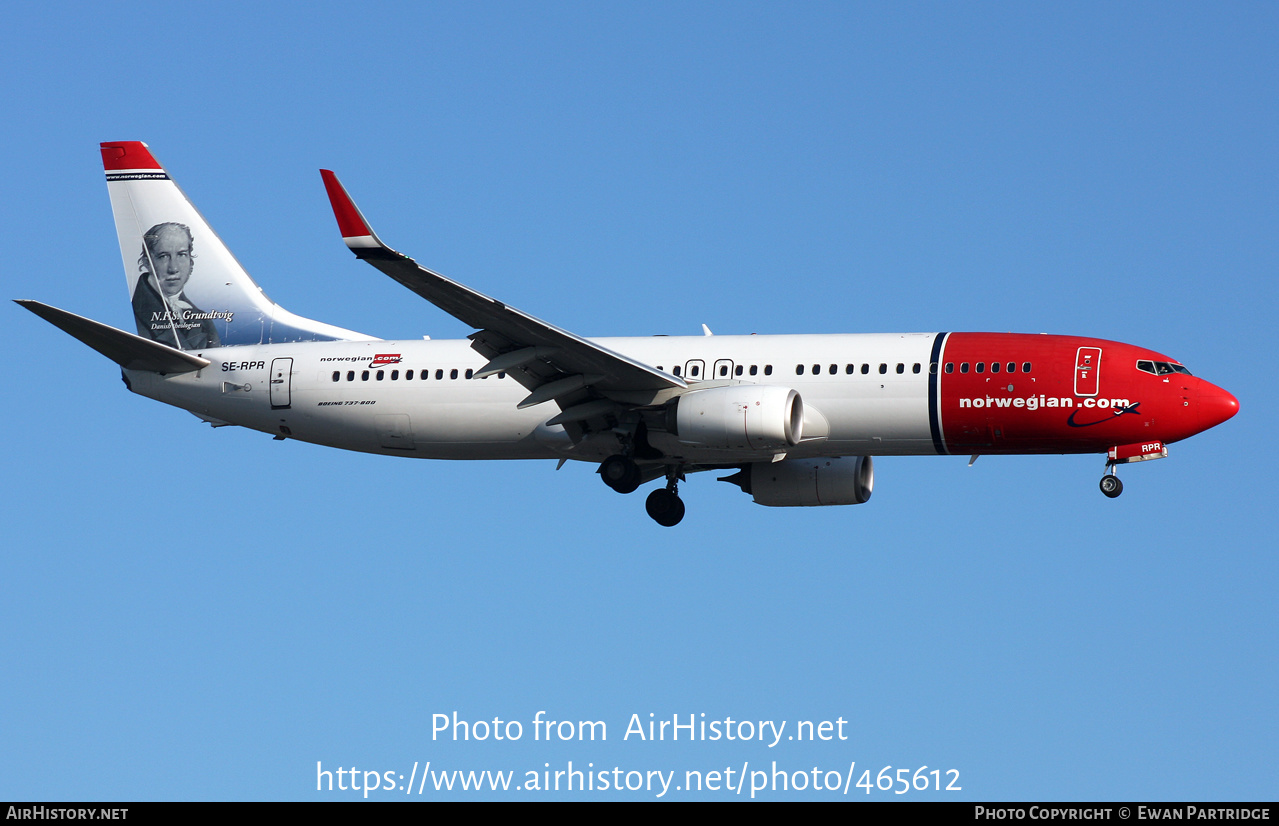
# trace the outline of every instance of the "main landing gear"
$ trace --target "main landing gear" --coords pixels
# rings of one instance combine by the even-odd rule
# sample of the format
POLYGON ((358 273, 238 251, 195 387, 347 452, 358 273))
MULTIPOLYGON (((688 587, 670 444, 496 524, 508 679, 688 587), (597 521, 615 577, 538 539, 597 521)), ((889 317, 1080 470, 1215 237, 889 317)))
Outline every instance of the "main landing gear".
POLYGON ((1113 464, 1107 463, 1107 473, 1101 479, 1099 485, 1101 492, 1109 498, 1116 498, 1123 492, 1123 484, 1115 472, 1113 464))
MULTIPOLYGON (((666 470, 667 481, 666 485, 651 492, 646 500, 646 511, 660 526, 671 527, 677 525, 685 516, 685 506, 678 495, 677 486, 683 476, 678 466, 671 465, 666 470)), ((605 484, 617 492, 624 494, 634 492, 643 480, 643 473, 638 465, 626 455, 616 454, 602 461, 598 471, 605 484)))
POLYGON ((677 492, 678 481, 682 476, 676 467, 670 466, 667 472, 667 485, 663 488, 659 488, 651 492, 646 500, 646 510, 649 516, 660 525, 666 527, 672 527, 678 524, 683 518, 685 514, 685 506, 677 492))
POLYGON ((641 471, 637 464, 628 457, 620 454, 616 454, 609 457, 602 462, 598 471, 606 485, 619 493, 627 494, 635 491, 641 482, 641 471))

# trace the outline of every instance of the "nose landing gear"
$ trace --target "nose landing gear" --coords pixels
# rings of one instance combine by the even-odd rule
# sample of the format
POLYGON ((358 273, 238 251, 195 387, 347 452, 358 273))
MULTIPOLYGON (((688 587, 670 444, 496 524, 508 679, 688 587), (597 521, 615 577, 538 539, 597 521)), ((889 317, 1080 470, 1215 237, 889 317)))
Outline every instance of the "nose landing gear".
POLYGON ((1116 498, 1123 492, 1123 486, 1121 481, 1115 473, 1112 466, 1105 475, 1101 478, 1099 486, 1102 493, 1109 498, 1116 498))
POLYGON ((1107 452, 1106 472, 1099 484, 1102 493, 1109 498, 1116 498, 1123 492, 1123 486, 1116 474, 1118 465, 1168 457, 1168 449, 1162 441, 1153 440, 1147 442, 1112 447, 1107 452))

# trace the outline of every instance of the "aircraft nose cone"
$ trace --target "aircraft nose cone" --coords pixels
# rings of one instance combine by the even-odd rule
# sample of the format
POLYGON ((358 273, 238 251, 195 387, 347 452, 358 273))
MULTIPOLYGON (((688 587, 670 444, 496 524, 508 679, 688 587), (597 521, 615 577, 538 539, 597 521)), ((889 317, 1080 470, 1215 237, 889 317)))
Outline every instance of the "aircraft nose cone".
POLYGON ((1205 429, 1213 427, 1227 420, 1236 415, 1239 409, 1239 403, 1231 393, 1206 381, 1201 384, 1199 399, 1199 413, 1201 426, 1205 429))

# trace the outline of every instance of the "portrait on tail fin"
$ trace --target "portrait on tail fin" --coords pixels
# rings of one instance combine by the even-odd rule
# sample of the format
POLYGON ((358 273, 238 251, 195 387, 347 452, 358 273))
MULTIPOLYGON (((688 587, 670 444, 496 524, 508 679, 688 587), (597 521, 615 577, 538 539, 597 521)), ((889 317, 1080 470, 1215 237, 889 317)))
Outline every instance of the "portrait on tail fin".
POLYGON ((140 272, 132 297, 132 305, 139 334, 182 350, 203 349, 222 346, 213 318, 228 314, 206 312, 195 306, 186 296, 184 290, 193 272, 195 253, 192 233, 188 226, 175 222, 165 222, 152 227, 143 234, 143 248, 137 264, 140 272))

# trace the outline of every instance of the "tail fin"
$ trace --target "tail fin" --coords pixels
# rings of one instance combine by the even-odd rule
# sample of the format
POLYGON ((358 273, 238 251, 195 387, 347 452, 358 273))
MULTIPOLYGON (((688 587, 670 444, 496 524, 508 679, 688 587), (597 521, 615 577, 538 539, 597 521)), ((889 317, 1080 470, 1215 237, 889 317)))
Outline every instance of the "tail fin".
POLYGON ((139 335, 185 351, 223 346, 323 340, 372 340, 372 337, 294 315, 273 303, 256 284, 142 142, 112 142, 100 144, 127 282, 139 335))

